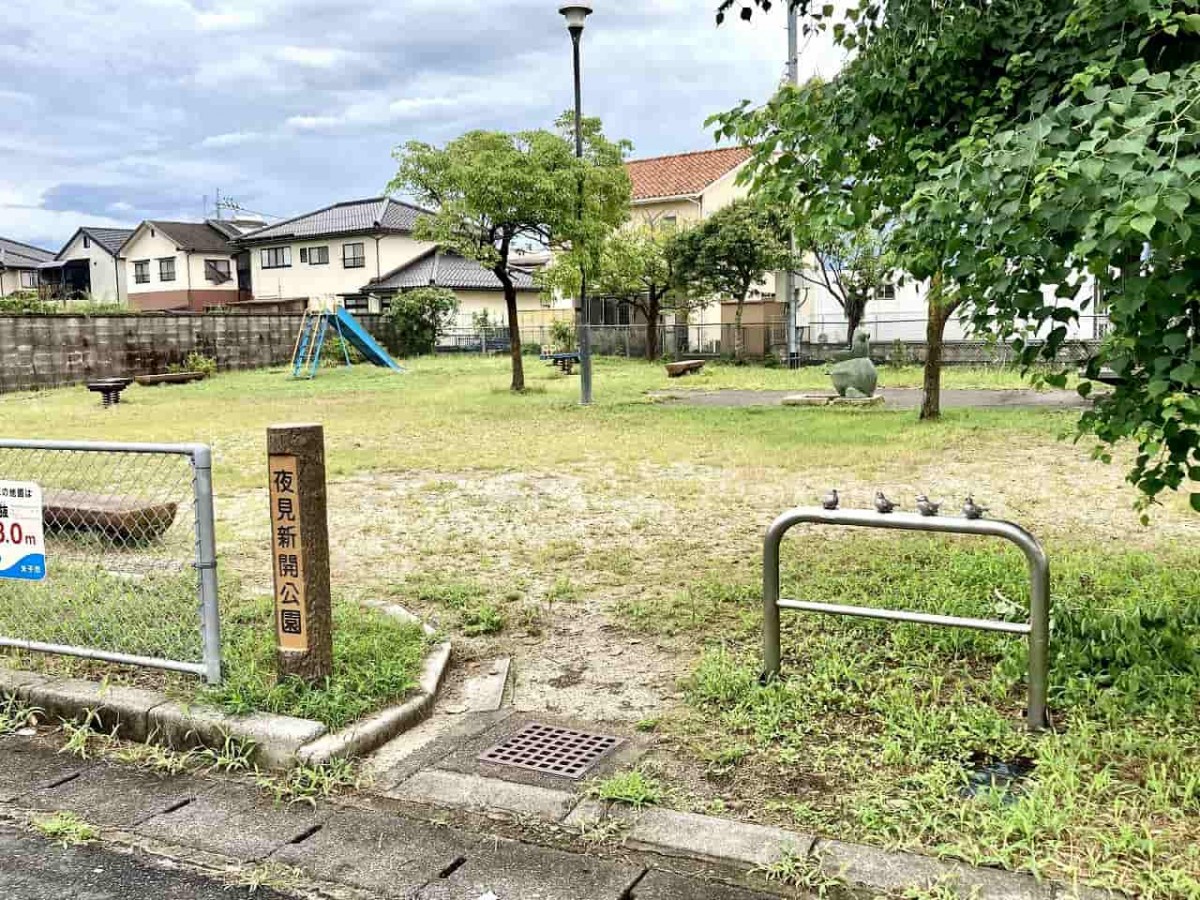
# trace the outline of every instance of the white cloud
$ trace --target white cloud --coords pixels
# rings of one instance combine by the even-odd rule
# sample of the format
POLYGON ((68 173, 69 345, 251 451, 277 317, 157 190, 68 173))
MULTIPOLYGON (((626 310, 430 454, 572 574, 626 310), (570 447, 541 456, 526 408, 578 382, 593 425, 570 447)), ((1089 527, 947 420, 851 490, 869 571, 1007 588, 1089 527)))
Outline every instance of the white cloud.
POLYGON ((223 148, 239 146, 262 140, 265 136, 258 132, 246 131, 240 131, 207 136, 199 143, 202 148, 223 148))
POLYGON ((228 8, 209 12, 196 12, 196 26, 202 30, 209 31, 233 31, 253 28, 262 21, 257 11, 242 9, 236 10, 228 8))
POLYGON ((326 69, 343 64, 355 55, 339 48, 320 47, 283 46, 277 49, 274 54, 276 58, 284 62, 292 63, 302 66, 321 69, 326 69))

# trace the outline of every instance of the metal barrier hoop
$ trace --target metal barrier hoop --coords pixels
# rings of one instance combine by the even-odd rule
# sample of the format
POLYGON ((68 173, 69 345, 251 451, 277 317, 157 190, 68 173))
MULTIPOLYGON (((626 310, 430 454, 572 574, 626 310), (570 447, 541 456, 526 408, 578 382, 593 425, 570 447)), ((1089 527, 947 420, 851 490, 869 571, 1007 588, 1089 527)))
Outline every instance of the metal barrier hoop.
POLYGON ((1029 649, 1027 724, 1032 731, 1050 727, 1047 700, 1049 673, 1049 561, 1041 545, 1027 530, 1013 523, 1000 520, 926 516, 907 513, 884 514, 865 510, 827 510, 822 508, 802 507, 789 510, 778 517, 767 530, 763 549, 764 681, 777 677, 780 670, 780 610, 784 609, 952 627, 961 627, 1027 636, 1029 649), (820 524, 999 537, 1009 541, 1021 549, 1026 558, 1030 576, 1030 617, 1027 624, 879 608, 786 599, 780 598, 780 545, 785 534, 797 524, 820 524))

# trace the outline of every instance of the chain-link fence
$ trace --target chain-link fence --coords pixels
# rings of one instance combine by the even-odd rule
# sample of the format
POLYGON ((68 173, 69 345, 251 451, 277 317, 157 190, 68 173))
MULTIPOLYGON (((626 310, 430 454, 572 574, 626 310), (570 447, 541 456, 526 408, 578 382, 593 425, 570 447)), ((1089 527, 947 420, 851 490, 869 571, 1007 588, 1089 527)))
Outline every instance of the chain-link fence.
MULTIPOLYGON (((42 568, 22 577, 0 578, 0 646, 68 655, 198 674, 215 684, 220 678, 220 646, 210 452, 208 446, 0 440, 0 491, 19 496, 40 495, 45 544, 42 568)), ((0 546, 14 557, 11 525, 0 546)), ((33 544, 28 525, 17 536, 33 544)))

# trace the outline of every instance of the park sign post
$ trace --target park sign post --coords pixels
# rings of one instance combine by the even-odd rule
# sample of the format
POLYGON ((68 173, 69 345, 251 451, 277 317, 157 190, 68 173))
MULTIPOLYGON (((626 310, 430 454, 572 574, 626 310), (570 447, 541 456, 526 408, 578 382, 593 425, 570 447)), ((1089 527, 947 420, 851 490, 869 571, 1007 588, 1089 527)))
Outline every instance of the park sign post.
POLYGON ((271 534, 271 554, 275 599, 275 627, 278 649, 278 676, 294 676, 314 684, 332 675, 332 627, 323 430, 320 425, 281 425, 269 427, 267 436, 271 534))
POLYGON ((40 485, 30 482, 0 481, 0 578, 24 580, 43 580, 46 576, 46 563, 43 518, 43 500, 40 485))

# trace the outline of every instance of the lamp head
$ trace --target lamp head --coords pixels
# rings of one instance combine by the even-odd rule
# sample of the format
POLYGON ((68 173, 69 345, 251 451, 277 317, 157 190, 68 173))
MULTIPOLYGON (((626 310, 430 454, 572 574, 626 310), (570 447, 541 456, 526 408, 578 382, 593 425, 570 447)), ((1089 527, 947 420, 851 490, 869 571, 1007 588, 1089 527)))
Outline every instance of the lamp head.
POLYGON ((587 17, 592 11, 592 6, 582 3, 574 3, 561 6, 559 10, 560 14, 564 16, 568 29, 573 32, 582 31, 587 17))

